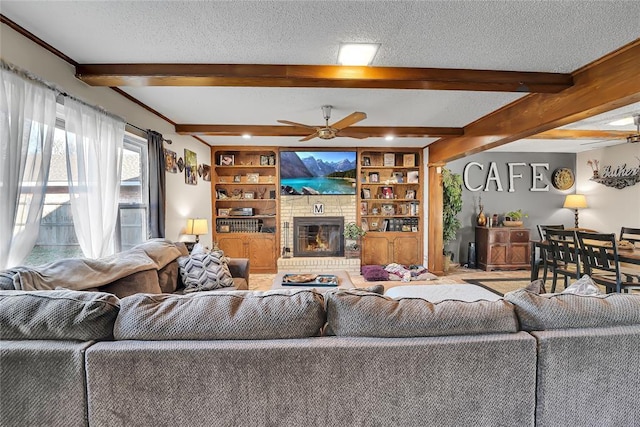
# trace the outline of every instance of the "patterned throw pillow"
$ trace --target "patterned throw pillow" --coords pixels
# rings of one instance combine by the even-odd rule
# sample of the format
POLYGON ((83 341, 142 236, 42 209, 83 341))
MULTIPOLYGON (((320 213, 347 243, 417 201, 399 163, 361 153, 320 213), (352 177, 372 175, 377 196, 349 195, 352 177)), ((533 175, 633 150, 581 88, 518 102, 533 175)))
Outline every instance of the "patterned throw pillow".
POLYGON ((179 258, 178 260, 182 281, 185 286, 185 293, 191 292, 211 290, 225 287, 229 287, 233 285, 233 280, 227 263, 227 259, 221 251, 213 251, 209 253, 202 253, 179 258))

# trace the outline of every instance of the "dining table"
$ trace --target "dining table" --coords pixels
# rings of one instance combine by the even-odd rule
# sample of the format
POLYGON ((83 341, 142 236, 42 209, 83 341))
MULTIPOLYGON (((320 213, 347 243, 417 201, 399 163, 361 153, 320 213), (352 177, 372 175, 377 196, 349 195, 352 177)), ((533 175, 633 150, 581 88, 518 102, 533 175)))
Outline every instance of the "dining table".
MULTIPOLYGON (((538 260, 536 257, 536 248, 538 248, 541 254, 547 250, 551 250, 551 246, 549 242, 545 240, 541 241, 530 241, 531 249, 530 253, 531 255, 531 281, 538 280, 539 268, 538 260)), ((619 262, 631 264, 640 265, 640 247, 636 246, 632 249, 618 249, 618 258, 619 262)), ((613 254, 611 254, 609 258, 613 259, 613 254)))

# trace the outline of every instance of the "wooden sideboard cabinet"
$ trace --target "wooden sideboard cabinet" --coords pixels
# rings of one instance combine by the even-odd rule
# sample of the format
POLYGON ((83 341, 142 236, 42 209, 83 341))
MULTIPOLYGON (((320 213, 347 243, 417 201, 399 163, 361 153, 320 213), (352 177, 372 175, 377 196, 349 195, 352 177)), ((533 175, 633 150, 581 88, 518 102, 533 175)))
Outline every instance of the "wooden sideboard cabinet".
POLYGON ((475 237, 476 241, 477 262, 480 269, 489 270, 497 270, 530 269, 530 230, 526 228, 516 227, 476 227, 475 237))

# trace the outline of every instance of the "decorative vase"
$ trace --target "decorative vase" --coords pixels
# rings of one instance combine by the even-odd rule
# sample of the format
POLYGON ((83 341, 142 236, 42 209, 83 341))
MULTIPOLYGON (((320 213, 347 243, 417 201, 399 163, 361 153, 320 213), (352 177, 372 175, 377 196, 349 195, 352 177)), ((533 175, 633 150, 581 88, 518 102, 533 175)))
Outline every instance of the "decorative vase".
POLYGON ((482 205, 480 205, 480 211, 478 215, 477 216, 477 225, 480 226, 485 226, 487 221, 486 215, 484 214, 482 205))

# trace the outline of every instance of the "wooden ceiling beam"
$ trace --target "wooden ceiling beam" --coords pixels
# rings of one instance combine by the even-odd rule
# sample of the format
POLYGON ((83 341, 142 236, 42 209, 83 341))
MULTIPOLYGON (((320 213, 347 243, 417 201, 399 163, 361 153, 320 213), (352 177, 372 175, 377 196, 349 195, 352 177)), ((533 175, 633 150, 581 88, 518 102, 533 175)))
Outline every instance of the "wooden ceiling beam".
POLYGON ((120 87, 125 86, 226 86, 249 87, 301 87, 399 89, 449 90, 548 93, 557 93, 573 85, 571 74, 556 73, 478 70, 422 68, 321 65, 272 65, 250 64, 166 64, 81 64, 76 67, 76 77, 92 86, 120 87))
MULTIPOLYGON (((178 134, 189 135, 230 136, 240 136, 244 134, 249 134, 253 136, 289 136, 298 137, 307 136, 315 131, 312 129, 303 127, 271 125, 223 125, 201 124, 176 124, 175 129, 178 134)), ((390 135, 401 138, 406 137, 444 137, 459 136, 463 134, 462 128, 435 127, 404 127, 382 126, 352 126, 339 131, 339 136, 354 136, 383 137, 390 135)))
POLYGON ((553 129, 530 136, 526 139, 544 139, 553 140, 557 139, 566 140, 579 140, 602 139, 623 139, 635 132, 631 131, 604 130, 560 129, 553 129))
POLYGON ((439 140, 429 145, 429 162, 448 162, 514 141, 525 138, 636 102, 640 102, 640 39, 634 41, 573 73, 574 86, 556 94, 530 94, 464 127, 464 136, 439 140))

